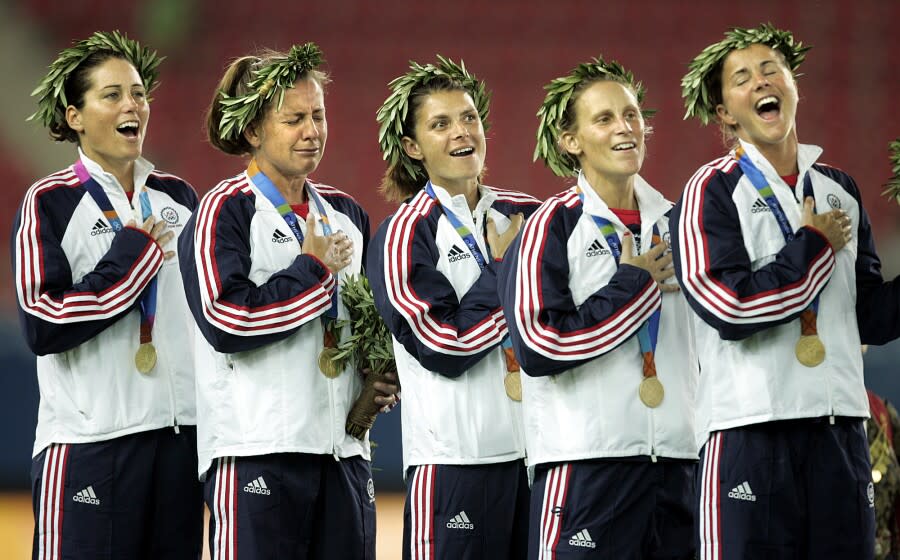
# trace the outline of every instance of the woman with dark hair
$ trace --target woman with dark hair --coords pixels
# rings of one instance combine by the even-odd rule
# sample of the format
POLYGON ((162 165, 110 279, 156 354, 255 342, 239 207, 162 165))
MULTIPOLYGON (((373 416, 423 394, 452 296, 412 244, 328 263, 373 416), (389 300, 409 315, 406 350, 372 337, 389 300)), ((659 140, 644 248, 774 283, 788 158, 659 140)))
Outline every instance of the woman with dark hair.
MULTIPOLYGON (((344 432, 347 415, 363 386, 362 376, 351 368, 337 369, 329 356, 340 336, 338 320, 348 317, 338 293, 342 276, 360 273, 369 233, 368 216, 355 200, 341 190, 309 180, 324 152, 328 131, 323 92, 328 76, 318 69, 322 52, 311 42, 282 53, 270 51, 237 59, 230 65, 215 92, 207 121, 210 143, 227 154, 251 157, 247 170, 220 183, 206 195, 178 243, 183 253, 194 257, 181 263, 187 298, 198 328, 196 353, 199 473, 205 481, 205 498, 211 513, 209 536, 213 558, 373 558, 375 548, 375 496, 371 473, 368 433, 358 440, 344 432)), ((393 404, 397 387, 383 382, 374 401, 383 406, 393 404)))
POLYGON ((796 118, 800 100, 795 73, 809 51, 788 32, 766 24, 751 29, 735 28, 695 57, 682 81, 687 116, 720 123, 732 150, 697 169, 672 213, 674 263, 678 280, 694 312, 701 371, 696 421, 702 468, 696 491, 698 555, 704 559, 785 558, 845 559, 874 557, 875 497, 864 419, 869 415, 860 343, 881 344, 900 337, 900 282, 884 281, 860 190, 849 174, 821 162, 822 148, 799 143, 796 118))
POLYGON ((380 227, 370 250, 367 269, 378 309, 394 338, 394 353, 404 392, 402 411, 404 468, 408 483, 404 522, 404 558, 489 559, 521 558, 525 553, 528 498, 521 419, 519 369, 510 349, 504 349, 507 330, 497 293, 497 262, 539 201, 521 193, 482 184, 486 144, 484 120, 488 112, 488 97, 483 84, 450 60, 439 57, 438 64, 412 65, 411 71, 391 82, 392 94, 378 112, 381 148, 389 165, 381 189, 387 199, 403 203, 380 227))
POLYGON ((523 384, 526 448, 535 473, 531 505, 529 559, 555 558, 692 559, 692 490, 697 454, 693 431, 693 404, 698 372, 688 307, 676 284, 668 247, 670 203, 640 175, 650 131, 642 105, 645 89, 618 63, 597 58, 552 81, 541 109, 535 158, 542 158, 556 175, 578 178, 574 186, 548 199, 527 223, 519 242, 513 245, 501 273, 501 293, 514 348, 525 373, 523 384))
POLYGON ((198 202, 192 187, 177 177, 154 170, 153 165, 141 157, 149 119, 149 92, 155 87, 159 57, 117 32, 99 32, 61 52, 37 90, 40 110, 32 116, 49 128, 52 139, 78 144, 76 163, 33 184, 16 219, 13 243, 13 263, 21 322, 28 345, 36 353, 40 400, 32 473, 35 522, 33 558, 198 558, 202 542, 202 488, 197 479, 194 383, 191 340, 185 336, 191 322, 178 270, 174 237, 184 226, 198 202))

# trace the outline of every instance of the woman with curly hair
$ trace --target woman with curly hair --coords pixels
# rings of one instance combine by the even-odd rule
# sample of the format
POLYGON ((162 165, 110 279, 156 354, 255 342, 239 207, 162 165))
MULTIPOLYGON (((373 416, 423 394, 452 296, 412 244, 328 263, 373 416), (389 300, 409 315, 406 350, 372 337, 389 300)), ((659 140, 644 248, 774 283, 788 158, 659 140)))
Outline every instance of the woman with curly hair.
POLYGON ((402 412, 404 466, 408 489, 404 518, 404 559, 511 559, 524 557, 527 525, 528 489, 525 473, 518 365, 505 341, 507 330, 497 293, 497 268, 523 221, 539 203, 529 195, 485 185, 482 181, 486 151, 485 121, 488 111, 488 96, 483 83, 449 60, 438 56, 438 64, 412 64, 410 71, 391 82, 392 93, 378 112, 381 148, 389 165, 382 184, 383 195, 401 205, 379 228, 369 253, 368 271, 376 304, 394 338, 394 353, 404 392, 402 412))

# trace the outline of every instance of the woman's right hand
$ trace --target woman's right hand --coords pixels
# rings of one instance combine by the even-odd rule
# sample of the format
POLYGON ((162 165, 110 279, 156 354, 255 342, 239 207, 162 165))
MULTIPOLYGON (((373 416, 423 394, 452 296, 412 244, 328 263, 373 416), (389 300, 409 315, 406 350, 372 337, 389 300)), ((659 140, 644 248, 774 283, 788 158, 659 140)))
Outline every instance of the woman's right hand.
POLYGON ((334 275, 350 264, 354 250, 352 240, 343 232, 339 232, 326 236, 320 236, 315 233, 315 217, 311 212, 306 219, 307 233, 302 246, 302 253, 313 255, 323 262, 334 275))
POLYGON ((492 218, 488 218, 487 223, 487 239, 493 259, 502 259, 507 249, 521 229, 524 222, 524 213, 518 213, 509 215, 510 224, 506 231, 502 234, 498 234, 496 226, 492 218))
POLYGON ((674 292, 679 290, 679 286, 675 284, 666 284, 665 281, 675 275, 672 253, 668 251, 669 247, 665 242, 659 243, 642 255, 633 255, 633 236, 626 232, 622 239, 622 254, 619 261, 623 264, 628 264, 645 270, 650 273, 662 292, 674 292))
POLYGON ((852 240, 852 226, 850 217, 841 209, 834 209, 826 213, 818 214, 814 212, 815 200, 811 197, 806 197, 804 201, 801 222, 802 226, 810 226, 818 230, 826 237, 835 253, 839 251, 852 240))
MULTIPOLYGON (((174 237, 174 232, 166 229, 166 223, 162 220, 157 221, 151 214, 139 228, 148 234, 164 251, 164 258, 167 259, 174 257, 175 251, 165 251, 165 247, 174 237)), ((136 227, 135 220, 130 220, 126 225, 130 227, 136 227)))

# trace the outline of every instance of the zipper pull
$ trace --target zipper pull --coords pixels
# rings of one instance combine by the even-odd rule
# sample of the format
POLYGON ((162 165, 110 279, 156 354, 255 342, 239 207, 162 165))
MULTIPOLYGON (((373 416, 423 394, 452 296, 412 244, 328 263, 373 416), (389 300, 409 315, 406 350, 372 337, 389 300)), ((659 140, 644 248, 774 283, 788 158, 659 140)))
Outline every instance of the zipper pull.
POLYGON ((651 450, 651 462, 655 463, 658 462, 658 458, 655 453, 655 448, 652 447, 651 450))
POLYGON ((180 434, 180 429, 176 419, 174 422, 174 430, 175 434, 180 434))
POLYGON ((830 425, 834 425, 835 423, 835 418, 834 414, 833 414, 829 416, 829 423, 830 425))

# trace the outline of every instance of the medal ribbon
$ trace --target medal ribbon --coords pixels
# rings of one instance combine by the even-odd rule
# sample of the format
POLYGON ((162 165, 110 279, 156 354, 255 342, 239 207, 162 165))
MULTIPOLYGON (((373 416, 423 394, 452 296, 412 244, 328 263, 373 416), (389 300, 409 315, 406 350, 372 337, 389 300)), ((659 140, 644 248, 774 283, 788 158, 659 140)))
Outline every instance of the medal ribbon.
MULTIPOLYGON (((744 173, 766 203, 779 226, 786 243, 792 241, 795 236, 794 232, 781 205, 765 177, 748 156, 741 146, 735 150, 735 157, 744 173)), ((800 314, 801 328, 801 336, 817 335, 817 312, 819 304, 818 294, 807 309, 800 314)), ((808 172, 804 178, 803 189, 804 197, 814 197, 810 176, 808 172)))
MULTIPOLYGON (((80 159, 74 163, 74 170, 82 184, 100 208, 104 216, 109 222, 114 232, 118 232, 124 228, 122 221, 113 207, 105 191, 90 174, 80 159)), ((153 276, 139 302, 141 318, 140 329, 140 344, 152 343, 152 331, 155 320, 155 315, 157 304, 157 276, 153 276)), ((145 184, 139 194, 142 218, 145 222, 152 214, 152 208, 150 204, 148 190, 145 184)))
MULTIPOLYGON (((643 361, 642 368, 644 378, 656 377, 656 370, 654 357, 658 339, 659 322, 661 315, 661 309, 657 309, 638 331, 638 339, 643 361)), ((622 252, 622 248, 620 240, 613 224, 608 220, 602 217, 589 214, 605 239, 618 267, 622 252)), ((650 248, 661 241, 658 226, 654 224, 650 248)), ((580 187, 576 186, 576 192, 584 206, 584 194, 580 187)))
MULTIPOLYGON (((434 192, 431 182, 430 181, 425 185, 425 190, 428 195, 440 208, 464 242, 473 256, 481 271, 487 267, 487 260, 485 256, 478 245, 474 235, 470 229, 448 208, 442 205, 434 192)), ((515 357, 510 338, 508 334, 501 340, 501 345, 505 358, 508 372, 520 371, 520 367, 515 357)))
MULTIPOLYGON (((301 247, 305 238, 300 228, 298 218, 277 187, 259 168, 254 158, 247 167, 247 173, 254 184, 273 205, 291 230, 301 247)), ((333 323, 337 316, 338 282, 331 296, 331 307, 323 314, 322 319, 324 330, 325 347, 331 348, 336 347, 337 341, 332 329, 333 323)), ((333 232, 322 201, 314 189, 307 187, 306 192, 316 206, 324 236, 330 236, 333 232)))

